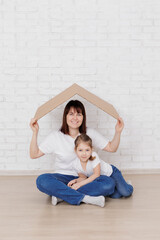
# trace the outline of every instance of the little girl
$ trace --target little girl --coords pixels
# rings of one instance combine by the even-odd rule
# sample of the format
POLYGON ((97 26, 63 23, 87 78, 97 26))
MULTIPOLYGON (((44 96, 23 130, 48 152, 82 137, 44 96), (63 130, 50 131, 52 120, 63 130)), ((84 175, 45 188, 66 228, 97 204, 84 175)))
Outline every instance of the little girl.
POLYGON ((121 173, 115 166, 111 165, 108 164, 99 158, 97 154, 93 151, 92 142, 91 138, 87 135, 85 134, 81 134, 76 138, 75 143, 75 151, 77 155, 76 159, 73 163, 73 168, 77 173, 79 177, 79 178, 72 180, 68 183, 68 186, 76 190, 85 185, 93 181, 101 175, 104 175, 109 176, 114 179, 115 183, 115 192, 109 197, 116 198, 124 197, 128 197, 132 194, 133 190, 133 187, 125 181, 121 173))

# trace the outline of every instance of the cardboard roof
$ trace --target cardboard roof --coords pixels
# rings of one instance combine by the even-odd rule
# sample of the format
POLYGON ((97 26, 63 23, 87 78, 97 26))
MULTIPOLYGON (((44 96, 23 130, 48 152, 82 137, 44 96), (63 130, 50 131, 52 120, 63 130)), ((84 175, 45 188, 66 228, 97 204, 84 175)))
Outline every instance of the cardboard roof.
POLYGON ((38 108, 34 117, 37 121, 38 120, 57 107, 72 97, 77 94, 96 106, 116 119, 118 119, 119 115, 113 106, 107 102, 103 100, 94 94, 91 93, 85 89, 81 87, 77 84, 74 84, 44 104, 42 105, 38 108))

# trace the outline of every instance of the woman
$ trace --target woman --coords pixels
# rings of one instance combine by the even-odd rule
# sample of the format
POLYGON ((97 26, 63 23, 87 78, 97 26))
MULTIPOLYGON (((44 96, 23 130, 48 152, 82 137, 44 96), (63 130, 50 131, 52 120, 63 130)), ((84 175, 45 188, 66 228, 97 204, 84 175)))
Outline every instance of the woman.
MULTIPOLYGON (((93 142, 93 146, 99 147, 99 148, 109 152, 115 152, 119 146, 120 140, 120 136, 124 126, 122 118, 119 118, 115 128, 115 134, 113 140, 110 142, 103 136, 95 130, 90 128, 86 128, 86 116, 85 109, 83 105, 80 101, 76 100, 69 101, 64 110, 63 118, 63 122, 60 131, 53 131, 46 137, 42 143, 38 147, 37 139, 39 128, 38 124, 35 119, 31 120, 30 124, 33 134, 30 146, 30 157, 33 159, 41 157, 45 154, 54 153, 56 154, 55 163, 55 167, 56 173, 49 173, 40 175, 37 179, 37 186, 39 190, 51 196, 53 205, 56 205, 57 199, 61 199, 71 204, 79 205, 82 202, 99 205, 100 206, 104 206, 104 197, 101 196, 114 196, 118 197, 115 188, 115 182, 112 178, 102 175, 96 179, 92 182, 80 188, 77 191, 66 185, 73 179, 75 179, 79 176, 72 170, 72 162, 76 157, 74 150, 74 142, 77 136, 81 133, 85 133, 90 136, 93 142)), ((130 193, 125 194, 130 196, 130 193)))

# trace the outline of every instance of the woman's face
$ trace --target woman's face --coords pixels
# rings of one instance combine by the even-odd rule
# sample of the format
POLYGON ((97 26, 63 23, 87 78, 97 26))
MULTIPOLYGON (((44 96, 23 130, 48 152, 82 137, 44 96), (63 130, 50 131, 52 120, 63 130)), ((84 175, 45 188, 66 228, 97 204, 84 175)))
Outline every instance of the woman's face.
POLYGON ((78 113, 75 108, 71 107, 66 117, 66 120, 69 127, 70 128, 76 129, 80 127, 83 121, 83 117, 82 113, 78 113))

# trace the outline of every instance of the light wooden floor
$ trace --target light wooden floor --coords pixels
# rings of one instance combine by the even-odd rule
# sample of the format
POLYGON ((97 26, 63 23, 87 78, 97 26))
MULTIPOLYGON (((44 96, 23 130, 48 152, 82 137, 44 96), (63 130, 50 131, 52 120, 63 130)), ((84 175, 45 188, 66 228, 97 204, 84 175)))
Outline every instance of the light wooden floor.
POLYGON ((160 240, 160 175, 156 174, 154 175, 126 175, 125 178, 131 180, 135 189, 133 196, 127 199, 113 199, 107 198, 105 208, 84 204, 79 205, 81 206, 72 206, 65 202, 61 203, 56 206, 51 206, 51 198, 37 190, 35 184, 36 176, 11 176, 13 177, 3 176, 0 177, 0 233, 0 240, 70 240, 80 240, 78 239, 93 240, 133 240, 160 240))

